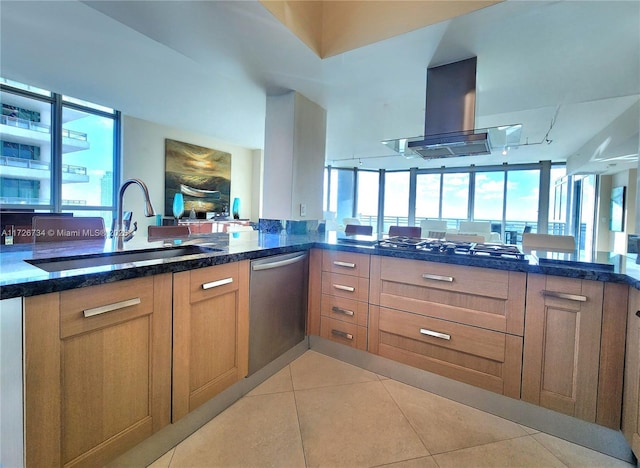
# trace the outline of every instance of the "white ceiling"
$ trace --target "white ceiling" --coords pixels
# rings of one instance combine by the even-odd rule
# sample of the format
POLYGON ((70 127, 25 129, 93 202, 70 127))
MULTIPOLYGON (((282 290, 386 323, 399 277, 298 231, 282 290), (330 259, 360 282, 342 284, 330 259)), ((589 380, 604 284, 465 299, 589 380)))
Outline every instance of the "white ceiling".
POLYGON ((636 166, 639 141, 640 111, 640 2, 636 0, 614 1, 509 1, 322 60, 256 1, 0 1, 0 75, 121 110, 124 114, 201 133, 248 148, 264 148, 265 95, 295 90, 327 109, 327 164, 354 167, 361 159, 363 168, 394 168, 480 165, 574 159, 584 171, 612 172, 636 166), (523 123, 521 147, 512 149, 506 157, 501 154, 429 161, 402 158, 381 144, 381 140, 423 135, 426 68, 478 56, 476 111, 476 128, 523 123))

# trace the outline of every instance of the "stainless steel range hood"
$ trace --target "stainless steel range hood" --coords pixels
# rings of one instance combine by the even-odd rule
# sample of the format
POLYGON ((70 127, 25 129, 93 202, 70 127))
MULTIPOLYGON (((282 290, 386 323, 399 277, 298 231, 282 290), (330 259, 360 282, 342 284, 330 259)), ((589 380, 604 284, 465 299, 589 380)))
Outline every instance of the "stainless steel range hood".
POLYGON ((475 129, 476 70, 477 58, 473 57, 465 60, 427 69, 425 128, 424 136, 383 141, 382 143, 409 158, 414 157, 430 159, 491 154, 491 141, 493 136, 502 145, 513 144, 519 142, 521 125, 513 125, 488 129, 475 129))

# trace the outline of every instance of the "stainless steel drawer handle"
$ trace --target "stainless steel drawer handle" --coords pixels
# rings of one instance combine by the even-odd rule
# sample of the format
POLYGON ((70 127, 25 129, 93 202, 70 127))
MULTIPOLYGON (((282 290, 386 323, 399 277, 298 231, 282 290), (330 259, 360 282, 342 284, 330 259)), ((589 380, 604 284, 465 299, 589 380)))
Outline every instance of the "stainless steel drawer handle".
POLYGON ((354 268, 357 266, 355 265, 357 264, 353 263, 338 261, 334 261, 333 264, 337 266, 349 268, 354 268))
POLYGON ((349 333, 333 329, 332 328, 331 334, 337 336, 350 340, 353 340, 353 335, 349 333))
POLYGON ((353 287, 336 284, 333 284, 333 287, 336 289, 350 292, 354 292, 355 290, 355 288, 353 287))
POLYGON ((542 293, 543 296, 574 301, 581 302, 586 302, 587 298, 586 296, 570 294, 568 293, 564 293, 553 291, 543 290, 542 293))
POLYGON ((228 278, 227 278, 211 282, 202 284, 202 289, 205 290, 216 287, 232 283, 234 278, 230 277, 228 278))
POLYGON ((422 278, 427 279, 446 282, 452 282, 454 281, 454 277, 448 276, 444 276, 432 274, 424 274, 423 273, 422 278))
POLYGON ((84 317, 90 317, 117 310, 136 305, 141 303, 141 298, 134 298, 110 304, 89 309, 83 311, 84 317))
POLYGON ((425 335, 442 339, 446 340, 450 340, 451 336, 448 334, 438 332, 426 329, 420 329, 420 333, 424 335, 425 335))
POLYGON ((349 316, 354 316, 354 311, 346 309, 341 308, 336 306, 333 306, 331 311, 349 316))

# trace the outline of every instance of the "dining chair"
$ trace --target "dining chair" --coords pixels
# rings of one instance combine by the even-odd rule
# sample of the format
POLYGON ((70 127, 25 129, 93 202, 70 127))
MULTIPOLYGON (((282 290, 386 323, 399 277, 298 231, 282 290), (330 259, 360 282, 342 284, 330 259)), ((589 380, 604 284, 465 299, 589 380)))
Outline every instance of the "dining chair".
POLYGON ((345 234, 350 235, 358 234, 363 235, 372 235, 373 231, 373 227, 364 225, 347 224, 345 227, 345 234))
POLYGON ((390 226, 389 231, 389 236, 402 236, 414 238, 420 238, 422 231, 421 227, 415 226, 390 226))
POLYGON ((522 239, 522 246, 524 253, 529 253, 533 250, 571 253, 575 251, 575 240, 574 236, 566 235, 556 235, 532 233, 524 233, 522 239))

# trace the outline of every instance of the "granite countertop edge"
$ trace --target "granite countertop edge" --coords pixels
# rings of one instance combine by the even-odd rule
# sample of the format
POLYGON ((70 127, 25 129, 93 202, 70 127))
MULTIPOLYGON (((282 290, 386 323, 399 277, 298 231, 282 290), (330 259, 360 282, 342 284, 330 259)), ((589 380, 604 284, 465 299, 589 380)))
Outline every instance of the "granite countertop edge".
POLYGON ((393 257, 519 272, 544 274, 615 283, 625 283, 640 290, 640 265, 634 269, 635 258, 627 257, 626 264, 632 264, 632 272, 603 271, 596 268, 574 267, 563 265, 539 265, 534 258, 527 256, 525 261, 456 255, 429 254, 425 252, 405 251, 391 251, 379 249, 375 246, 368 246, 334 243, 312 236, 290 236, 284 239, 274 234, 255 234, 244 242, 240 241, 237 245, 228 245, 220 250, 167 259, 160 259, 122 265, 113 265, 69 272, 57 273, 46 273, 34 266, 26 264, 25 259, 34 258, 28 247, 23 247, 22 255, 6 255, 11 249, 0 250, 0 267, 16 267, 18 261, 24 268, 24 275, 20 277, 20 272, 0 281, 0 299, 30 296, 114 282, 129 279, 183 271, 245 260, 252 260, 264 257, 316 248, 393 257), (255 236, 260 236, 257 242, 255 236))

